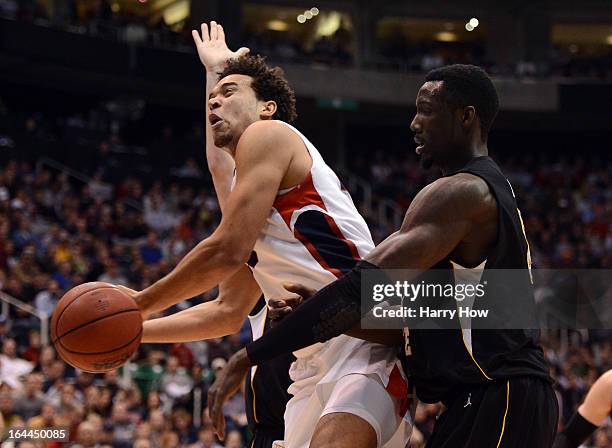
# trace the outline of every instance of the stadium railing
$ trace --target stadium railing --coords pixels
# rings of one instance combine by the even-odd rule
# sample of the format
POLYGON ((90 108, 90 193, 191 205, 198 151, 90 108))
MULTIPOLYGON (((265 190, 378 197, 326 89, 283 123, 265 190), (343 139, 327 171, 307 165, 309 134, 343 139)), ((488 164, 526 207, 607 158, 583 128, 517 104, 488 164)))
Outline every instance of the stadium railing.
POLYGON ((2 310, 1 314, 8 319, 9 317, 9 309, 11 305, 35 317, 40 320, 40 333, 42 346, 46 346, 49 345, 49 320, 50 316, 37 310, 36 308, 4 292, 0 291, 0 299, 2 302, 2 310))

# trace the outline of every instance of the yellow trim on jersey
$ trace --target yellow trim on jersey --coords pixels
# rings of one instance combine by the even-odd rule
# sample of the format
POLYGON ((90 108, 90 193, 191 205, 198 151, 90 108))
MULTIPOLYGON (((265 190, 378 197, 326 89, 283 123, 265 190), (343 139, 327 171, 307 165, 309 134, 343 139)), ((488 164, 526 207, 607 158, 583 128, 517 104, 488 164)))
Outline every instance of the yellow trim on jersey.
POLYGON ((534 281, 533 282, 532 267, 532 261, 530 247, 529 242, 527 238, 524 224, 520 210, 517 208, 518 217, 520 222, 527 248, 526 260, 528 266, 528 270, 530 277, 531 284, 533 285, 534 281))
MULTIPOLYGON (((256 396, 254 387, 253 383, 255 374, 257 370, 257 366, 253 366, 251 369, 250 385, 251 387, 253 398, 252 406, 253 414, 256 423, 260 423, 257 417, 256 408, 256 396)), ((264 314, 263 319, 264 327, 262 330, 262 336, 265 329, 265 322, 267 318, 268 311, 267 302, 264 306, 264 314)))
POLYGON ((253 366, 252 369, 251 373, 250 384, 253 396, 253 400, 252 405, 253 415, 256 423, 259 423, 256 412, 256 396, 254 387, 253 382, 254 377, 257 370, 257 366, 253 366))
POLYGON ((506 419, 508 413, 509 403, 510 388, 509 379, 507 382, 506 404, 505 412, 504 414, 501 432, 500 435, 496 448, 499 448, 505 431, 506 419))
MULTIPOLYGON (((485 378, 491 381, 493 381, 493 379, 487 375, 476 360, 472 352, 473 351, 469 349, 465 340, 464 331, 465 330, 461 327, 462 338, 462 340, 466 349, 474 363, 478 368, 485 378)), ((461 323, 459 320, 460 326, 461 326, 461 323)))

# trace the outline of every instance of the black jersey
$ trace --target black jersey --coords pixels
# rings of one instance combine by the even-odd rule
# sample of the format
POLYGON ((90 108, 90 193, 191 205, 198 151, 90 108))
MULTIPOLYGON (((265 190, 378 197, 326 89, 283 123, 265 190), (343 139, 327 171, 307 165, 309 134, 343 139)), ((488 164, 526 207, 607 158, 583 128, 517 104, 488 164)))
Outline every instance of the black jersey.
MULTIPOLYGON (((462 329, 427 330, 423 329, 408 330, 409 355, 405 360, 419 398, 425 402, 439 402, 452 396, 453 390, 466 384, 475 384, 521 376, 535 376, 550 380, 547 363, 542 350, 538 345, 539 334, 538 330, 505 329, 495 330, 471 329, 469 341, 465 338, 462 329)), ((517 303, 517 297, 520 297, 520 303, 535 307, 530 269, 529 250, 520 214, 512 188, 496 163, 488 156, 474 158, 462 169, 452 174, 469 173, 480 177, 487 183, 497 202, 498 210, 498 238, 492 250, 488 253, 482 274, 481 282, 496 269, 512 269, 519 280, 508 287, 499 287, 495 292, 497 298, 510 306, 517 303)), ((451 279, 453 266, 449 258, 436 265, 435 269, 449 269, 451 279)))
MULTIPOLYGON (((286 392, 291 382, 289 375, 289 368, 295 357, 290 353, 278 357, 270 361, 265 362, 250 370, 246 377, 245 390, 246 412, 249 426, 252 431, 267 431, 276 435, 272 438, 282 439, 284 431, 284 414, 287 401, 292 397, 286 392)), ((257 304, 251 312, 249 316, 256 316, 262 313, 266 313, 264 328, 264 334, 270 329, 270 320, 267 314, 267 307, 263 295, 257 304)))

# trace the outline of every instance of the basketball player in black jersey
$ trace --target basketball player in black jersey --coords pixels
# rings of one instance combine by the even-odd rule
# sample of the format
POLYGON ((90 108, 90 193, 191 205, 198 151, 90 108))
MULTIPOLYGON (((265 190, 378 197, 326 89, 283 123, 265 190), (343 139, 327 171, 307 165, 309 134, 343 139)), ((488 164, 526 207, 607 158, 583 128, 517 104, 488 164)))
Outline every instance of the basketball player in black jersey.
MULTIPOLYGON (((495 292, 501 303, 532 307, 533 303, 528 245, 512 188, 496 164, 488 155, 487 140, 489 130, 498 110, 498 97, 494 85, 483 70, 475 66, 454 65, 430 71, 416 99, 417 112, 411 124, 424 168, 438 166, 444 176, 421 190, 410 205, 401 228, 386 239, 349 273, 321 290, 261 338, 234 355, 209 392, 209 405, 214 424, 220 424, 222 419, 221 405, 227 396, 235 389, 250 366, 279 355, 329 339, 358 326, 361 317, 360 300, 361 277, 364 270, 451 268, 451 262, 471 269, 484 263, 483 277, 490 274, 492 269, 512 269, 518 272, 517 289, 500 289, 495 292)), ((472 330, 469 343, 465 341, 461 330, 409 330, 407 366, 420 400, 428 403, 443 402, 445 409, 436 422, 428 447, 460 448, 546 448, 552 446, 558 418, 558 404, 552 388, 546 361, 537 341, 537 332, 518 330, 472 330)), ((310 443, 314 447, 333 447, 338 435, 322 433, 310 443)))

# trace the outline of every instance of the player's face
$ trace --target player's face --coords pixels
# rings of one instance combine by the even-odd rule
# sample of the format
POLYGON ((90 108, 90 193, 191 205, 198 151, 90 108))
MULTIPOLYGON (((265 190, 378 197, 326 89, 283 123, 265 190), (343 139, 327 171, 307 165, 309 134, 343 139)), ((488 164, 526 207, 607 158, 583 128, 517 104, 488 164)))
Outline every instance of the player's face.
POLYGON ((461 151, 462 130, 456 114, 442 98, 442 81, 431 81, 425 83, 419 90, 416 101, 416 114, 411 123, 410 128, 415 134, 414 140, 417 145, 416 151, 421 157, 421 164, 426 170, 433 165, 443 167, 448 166, 461 151))
POLYGON ((248 126, 260 118, 258 112, 260 105, 251 86, 252 78, 245 75, 233 74, 221 79, 211 92, 209 99, 210 114, 208 118, 212 128, 214 142, 217 147, 226 147, 235 148, 240 137, 248 126))

